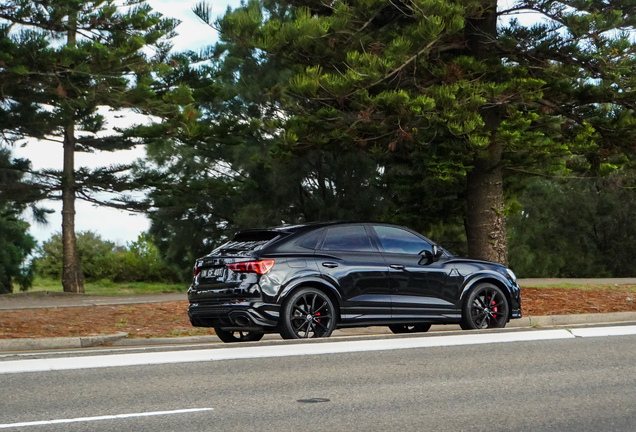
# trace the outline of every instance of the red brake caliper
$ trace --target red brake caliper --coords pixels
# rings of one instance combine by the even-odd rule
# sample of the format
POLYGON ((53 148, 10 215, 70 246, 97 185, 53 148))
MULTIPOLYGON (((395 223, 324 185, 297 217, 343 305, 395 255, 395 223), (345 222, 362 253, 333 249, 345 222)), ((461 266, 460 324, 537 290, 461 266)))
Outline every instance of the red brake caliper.
MULTIPOLYGON (((318 312, 314 315, 316 316, 320 316, 321 314, 322 313, 318 312)), ((316 321, 320 323, 321 321, 320 319, 316 319, 318 320, 316 321)))
MULTIPOLYGON (((498 309, 496 306, 492 308, 493 312, 497 312, 498 310, 498 309)), ((491 300, 491 306, 496 304, 494 300, 491 300)), ((493 318, 496 318, 496 314, 493 314, 493 318)))

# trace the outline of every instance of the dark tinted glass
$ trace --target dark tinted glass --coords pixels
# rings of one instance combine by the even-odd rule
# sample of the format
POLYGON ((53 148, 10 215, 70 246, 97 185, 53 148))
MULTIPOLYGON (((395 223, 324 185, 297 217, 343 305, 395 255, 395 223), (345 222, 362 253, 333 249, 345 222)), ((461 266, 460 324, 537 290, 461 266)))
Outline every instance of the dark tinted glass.
POLYGON ((241 232, 235 235, 235 237, 229 242, 221 246, 213 251, 212 254, 235 254, 257 250, 280 235, 278 232, 272 231, 249 231, 247 232, 241 232))
POLYGON ((432 251, 432 246, 428 243, 417 236, 407 231, 398 228, 383 226, 373 226, 379 238, 383 250, 387 253, 418 254, 422 253, 424 251, 432 251))
POLYGON ((322 233, 322 230, 318 230, 306 235, 296 243, 298 246, 309 249, 315 249, 318 241, 322 233))
POLYGON ((349 251, 370 252, 374 251, 371 245, 370 240, 367 235, 366 231, 363 226, 340 226, 336 227, 328 228, 324 243, 322 249, 329 250, 349 251))
POLYGON ((268 241, 273 239, 277 237, 279 233, 275 231, 249 231, 245 232, 241 232, 237 233, 233 239, 234 242, 239 242, 262 241, 268 241))

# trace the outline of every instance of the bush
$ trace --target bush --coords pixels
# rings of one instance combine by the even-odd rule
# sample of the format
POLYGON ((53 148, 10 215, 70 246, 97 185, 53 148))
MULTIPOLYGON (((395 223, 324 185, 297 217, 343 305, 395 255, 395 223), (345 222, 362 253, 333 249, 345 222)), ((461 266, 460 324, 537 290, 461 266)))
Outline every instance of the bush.
POLYGON ((113 280, 117 282, 179 282, 180 280, 175 269, 167 265, 161 257, 158 249, 153 242, 151 236, 147 233, 142 233, 135 242, 129 243, 124 253, 120 257, 121 262, 120 273, 113 280))
POLYGON ((620 186, 621 179, 580 179, 576 181, 555 181, 544 179, 534 180, 519 198, 524 208, 522 213, 508 219, 509 250, 509 264, 519 277, 588 278, 615 277, 629 277, 636 274, 636 263, 633 258, 636 254, 636 221, 633 216, 636 212, 636 196, 632 189, 620 186))
POLYGON ((13 284, 16 283, 23 292, 31 286, 33 276, 29 265, 24 265, 25 261, 35 246, 36 242, 32 236, 28 234, 29 223, 21 220, 16 216, 14 210, 6 207, 0 207, 0 294, 9 293, 13 291, 13 284))
MULTIPOLYGON (((179 282, 177 272, 163 262, 156 247, 148 233, 142 233, 135 242, 129 243, 126 247, 118 246, 112 242, 104 240, 97 234, 90 231, 85 231, 77 234, 77 249, 85 281, 92 282, 102 280, 110 280, 114 282, 179 282)), ((57 233, 41 246, 39 256, 34 261, 37 276, 61 279, 62 273, 62 234, 57 233)))

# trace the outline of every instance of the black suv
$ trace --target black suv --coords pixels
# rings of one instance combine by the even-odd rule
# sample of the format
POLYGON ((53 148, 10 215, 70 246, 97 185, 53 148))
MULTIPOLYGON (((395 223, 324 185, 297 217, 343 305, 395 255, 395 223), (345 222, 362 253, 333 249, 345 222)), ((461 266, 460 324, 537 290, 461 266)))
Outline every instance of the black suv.
POLYGON ((193 282, 188 291, 190 320, 194 326, 213 327, 220 339, 226 342, 253 341, 261 339, 264 333, 279 332, 283 338, 329 337, 335 328, 386 325, 395 333, 424 332, 433 324, 459 323, 463 329, 502 327, 512 318, 521 318, 520 290, 513 272, 497 263, 455 257, 426 238, 408 228, 382 223, 352 223, 332 222, 247 231, 240 232, 229 242, 196 261, 193 282))

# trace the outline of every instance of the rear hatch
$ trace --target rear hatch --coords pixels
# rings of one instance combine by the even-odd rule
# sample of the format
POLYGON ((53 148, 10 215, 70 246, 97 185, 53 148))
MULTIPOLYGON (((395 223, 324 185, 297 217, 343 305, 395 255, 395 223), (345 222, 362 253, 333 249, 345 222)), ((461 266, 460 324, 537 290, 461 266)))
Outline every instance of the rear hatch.
POLYGON ((262 298, 258 282, 261 276, 269 272, 275 263, 274 259, 258 258, 259 251, 285 234, 277 231, 265 230, 239 232, 233 240, 216 249, 208 255, 197 260, 195 264, 193 281, 189 296, 191 300, 203 301, 208 300, 252 300, 262 298))

